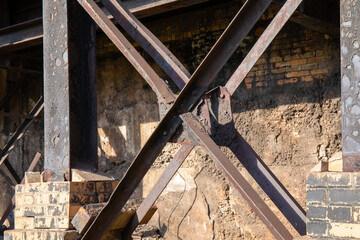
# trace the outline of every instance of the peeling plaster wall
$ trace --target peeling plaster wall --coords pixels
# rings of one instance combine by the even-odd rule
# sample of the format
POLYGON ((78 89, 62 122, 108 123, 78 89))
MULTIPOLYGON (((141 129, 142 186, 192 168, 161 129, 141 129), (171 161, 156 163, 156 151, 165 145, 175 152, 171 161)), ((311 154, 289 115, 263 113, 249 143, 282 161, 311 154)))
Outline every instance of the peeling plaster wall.
MULTIPOLYGON (((237 129, 299 202, 305 208, 305 181, 310 169, 319 161, 329 158, 336 152, 341 151, 341 120, 338 40, 332 39, 330 36, 310 31, 293 23, 288 23, 258 62, 253 70, 236 92, 232 100, 232 108, 237 129)), ((159 234, 166 239, 274 239, 270 233, 201 148, 194 149, 156 204, 159 209, 152 219, 149 226, 142 230, 144 236, 159 234)), ((122 177, 136 155, 159 121, 158 106, 156 96, 148 85, 104 35, 99 34, 97 44, 98 138, 99 169, 118 178, 122 177)), ((190 11, 179 16, 149 21, 145 24, 174 53, 191 73, 195 70, 240 7, 225 5, 194 12, 190 11)), ((218 76, 216 82, 211 88, 219 84, 224 85, 266 26, 273 14, 268 11, 245 40, 218 76)), ((140 198, 145 197, 151 187, 171 160, 179 146, 175 144, 168 144, 133 197, 140 198)), ((26 165, 35 152, 42 149, 43 134, 40 121, 32 127, 19 147, 27 152, 15 152, 9 157, 21 160, 21 166, 26 165)), ((223 149, 233 162, 291 231, 295 236, 296 233, 229 151, 223 149)), ((169 79, 143 51, 142 54, 163 79, 169 79)))

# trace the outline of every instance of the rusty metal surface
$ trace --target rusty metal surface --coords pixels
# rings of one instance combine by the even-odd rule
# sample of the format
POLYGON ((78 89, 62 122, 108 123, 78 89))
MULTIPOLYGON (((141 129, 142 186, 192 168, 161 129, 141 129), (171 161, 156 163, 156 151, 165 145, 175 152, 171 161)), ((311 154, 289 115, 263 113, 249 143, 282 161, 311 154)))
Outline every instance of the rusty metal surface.
POLYGON ((209 85, 214 79, 216 75, 224 65, 263 13, 267 8, 271 2, 270 0, 249 0, 236 15, 228 27, 197 69, 172 106, 157 127, 137 156, 121 181, 115 190, 107 205, 98 216, 83 237, 83 239, 99 239, 107 231, 116 215, 122 208, 149 169, 156 158, 181 123, 180 114, 191 110, 193 106, 200 98, 209 85))
POLYGON ((297 231, 301 235, 306 235, 306 214, 304 210, 296 200, 292 196, 283 185, 280 181, 266 165, 262 160, 255 152, 248 143, 244 140, 240 134, 236 131, 236 136, 233 141, 229 146, 230 149, 259 185, 297 231))
POLYGON ((4 163, 17 183, 20 183, 21 181, 20 177, 18 175, 11 165, 7 158, 8 156, 14 148, 18 140, 22 138, 25 132, 30 125, 33 121, 39 114, 43 108, 44 104, 43 105, 43 100, 41 97, 40 99, 35 106, 30 112, 29 115, 33 116, 33 118, 31 119, 25 119, 23 122, 4 147, 1 151, 0 154, 0 166, 4 163))
MULTIPOLYGON (((38 18, 33 20, 14 25, 4 28, 0 29, 0 49, 6 49, 12 51, 27 48, 32 46, 41 45, 43 41, 43 36, 42 19, 38 18)), ((130 1, 125 1, 124 4, 136 17, 140 18, 147 17, 163 13, 169 11, 178 9, 209 1, 210 0, 132 0, 130 1)))
POLYGON ((98 163, 98 148, 97 143, 98 139, 97 118, 97 103, 96 80, 96 25, 80 5, 75 1, 69 1, 68 22, 68 30, 69 72, 70 76, 69 81, 70 111, 70 169, 82 169, 90 171, 96 171, 98 163))
POLYGON ((231 77, 225 86, 230 95, 234 95, 233 94, 258 60, 279 32, 295 11, 300 4, 301 4, 302 0, 287 0, 280 10, 263 33, 260 37, 242 62, 231 77))
MULTIPOLYGON (((15 196, 13 196, 13 197, 7 208, 2 216, 0 220, 0 226, 2 226, 6 219, 12 211, 14 209, 15 205, 15 196)), ((35 168, 39 161, 42 155, 41 153, 37 152, 27 171, 28 172, 32 172, 35 168)), ((20 183, 20 184, 24 184, 25 180, 25 177, 23 177, 20 183)))
POLYGON ((298 232, 301 235, 306 235, 306 217, 305 212, 300 205, 292 196, 245 140, 241 136, 234 126, 232 115, 230 95, 224 87, 219 87, 205 94, 205 103, 201 108, 201 115, 198 116, 204 127, 215 143, 220 146, 226 146, 230 148, 234 154, 255 180, 298 232))
POLYGON ((75 1, 59 0, 57 1, 44 1, 44 58, 44 123, 45 127, 44 148, 45 154, 44 169, 48 172, 54 172, 55 176, 61 176, 72 168, 83 168, 93 172, 97 166, 97 125, 96 102, 95 25, 85 11, 75 1))
POLYGON ((136 228, 143 220, 162 192, 175 174, 194 147, 193 145, 183 144, 158 180, 150 191, 137 210, 134 216, 123 231, 122 236, 123 239, 130 239, 131 235, 136 228))
POLYGON ((357 11, 360 6, 360 1, 354 1, 344 0, 340 2, 340 25, 341 33, 340 37, 341 43, 341 99, 342 107, 341 111, 342 117, 342 142, 343 164, 343 171, 348 172, 360 172, 360 123, 359 119, 360 111, 360 104, 359 97, 360 87, 359 83, 360 71, 360 55, 358 47, 360 35, 358 25, 360 20, 360 16, 357 11))
POLYGON ((217 145, 202 127, 196 118, 191 113, 187 113, 182 115, 181 117, 193 134, 194 138, 198 139, 200 143, 207 151, 210 156, 213 160, 223 171, 229 180, 239 192, 243 197, 249 205, 256 213, 262 221, 272 233, 276 239, 283 239, 292 240, 293 237, 286 228, 280 221, 246 180, 234 166, 217 145))
POLYGON ((158 97, 162 98, 164 103, 169 104, 175 101, 175 97, 166 84, 156 73, 144 59, 136 50, 133 46, 117 28, 107 17, 97 4, 92 0, 78 0, 78 1, 91 17, 98 25, 115 45, 119 49, 138 72, 151 87, 154 90, 158 97))
POLYGON ((125 6, 125 4, 120 1, 114 0, 102 0, 102 2, 106 8, 114 18, 125 30, 132 38, 140 44, 140 45, 155 61, 168 75, 172 79, 179 89, 182 89, 189 80, 191 75, 174 55, 165 47, 163 43, 156 38, 125 6))

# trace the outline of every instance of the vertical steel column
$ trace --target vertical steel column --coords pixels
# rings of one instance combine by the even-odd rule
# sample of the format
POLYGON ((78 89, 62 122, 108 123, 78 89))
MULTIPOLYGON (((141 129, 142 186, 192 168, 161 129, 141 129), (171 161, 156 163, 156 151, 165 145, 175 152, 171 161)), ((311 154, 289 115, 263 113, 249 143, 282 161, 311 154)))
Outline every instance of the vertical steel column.
POLYGON ((97 168, 97 138, 96 103, 96 75, 95 52, 95 25, 88 15, 76 1, 66 0, 49 1, 43 0, 44 54, 44 69, 45 147, 45 178, 55 180, 63 180, 63 176, 72 168, 80 168, 92 171, 97 168))
POLYGON ((360 31, 359 27, 360 17, 358 14, 358 10, 360 6, 360 1, 340 0, 340 7, 341 14, 340 19, 340 26, 341 32, 340 36, 341 42, 341 90, 342 112, 342 137, 343 159, 343 171, 350 172, 360 170, 360 102, 359 98, 360 86, 359 80, 360 76, 360 31))

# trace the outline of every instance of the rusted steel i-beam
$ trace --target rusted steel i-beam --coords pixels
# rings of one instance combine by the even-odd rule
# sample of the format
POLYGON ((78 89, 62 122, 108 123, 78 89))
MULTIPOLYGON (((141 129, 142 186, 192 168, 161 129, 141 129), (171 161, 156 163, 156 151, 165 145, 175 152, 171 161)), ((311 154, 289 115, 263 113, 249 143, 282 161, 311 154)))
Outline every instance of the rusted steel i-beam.
POLYGON ((129 239, 136 228, 142 221, 156 201, 167 185, 172 178, 190 153, 194 147, 193 145, 183 144, 178 151, 165 170, 141 204, 137 210, 135 215, 127 225, 122 234, 122 239, 129 239))
POLYGON ((191 75, 176 57, 165 47, 163 43, 146 28, 124 5, 120 0, 102 0, 102 2, 106 8, 114 18, 134 40, 140 44, 140 45, 155 61, 167 74, 174 82, 178 87, 181 90, 189 80, 191 75))
POLYGON ((194 137, 198 139, 200 143, 207 151, 210 156, 213 160, 223 171, 229 180, 240 193, 246 201, 276 238, 277 239, 288 240, 292 240, 293 237, 286 228, 251 186, 230 161, 221 150, 218 146, 206 132, 201 125, 190 112, 182 115, 181 117, 192 133, 194 137))
POLYGON ((229 147, 233 153, 269 197, 287 219, 297 231, 301 235, 306 235, 306 213, 296 200, 292 196, 278 179, 251 147, 242 137, 238 131, 235 131, 235 137, 229 147))
POLYGON ((229 80, 225 86, 230 95, 234 95, 233 94, 258 60, 276 36, 280 31, 291 16, 296 10, 300 4, 301 4, 302 0, 287 0, 275 17, 257 41, 240 65, 236 70, 229 80))
POLYGON ((115 45, 123 54, 155 92, 160 99, 163 99, 164 104, 169 104, 175 101, 175 97, 166 84, 156 73, 125 37, 117 28, 108 18, 97 4, 92 0, 77 0, 87 12, 115 45))
POLYGON ((110 226, 114 218, 122 208, 130 197, 165 145, 170 139, 175 132, 177 128, 182 122, 178 115, 190 110, 199 99, 220 70, 237 48, 271 2, 270 0, 248 0, 236 15, 228 27, 197 69, 172 106, 157 127, 131 165, 124 177, 118 185, 105 207, 95 220, 83 237, 83 239, 100 239, 110 226))
POLYGON ((43 1, 44 51, 44 114, 45 136, 44 150, 45 156, 44 160, 45 180, 64 180, 64 175, 69 180, 71 168, 81 168, 93 172, 97 167, 97 127, 96 94, 96 54, 95 49, 96 31, 94 22, 76 1, 68 0, 58 0, 56 1, 43 1))

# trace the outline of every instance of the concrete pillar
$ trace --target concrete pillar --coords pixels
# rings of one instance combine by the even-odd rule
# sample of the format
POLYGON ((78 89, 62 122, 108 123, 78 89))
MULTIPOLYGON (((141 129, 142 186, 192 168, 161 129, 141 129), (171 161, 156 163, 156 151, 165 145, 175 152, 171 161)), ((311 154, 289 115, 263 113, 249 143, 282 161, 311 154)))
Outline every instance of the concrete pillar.
POLYGON ((97 133, 96 100, 96 75, 95 52, 95 25, 88 15, 76 1, 68 0, 61 0, 53 1, 43 0, 44 53, 44 89, 45 155, 45 179, 54 181, 61 180, 74 168, 94 171, 97 166, 97 133))
POLYGON ((343 171, 350 172, 360 170, 360 17, 358 9, 360 8, 360 1, 345 0, 341 0, 340 5, 341 13, 340 18, 341 34, 340 32, 341 44, 341 89, 342 111, 342 136, 343 158, 343 171))

